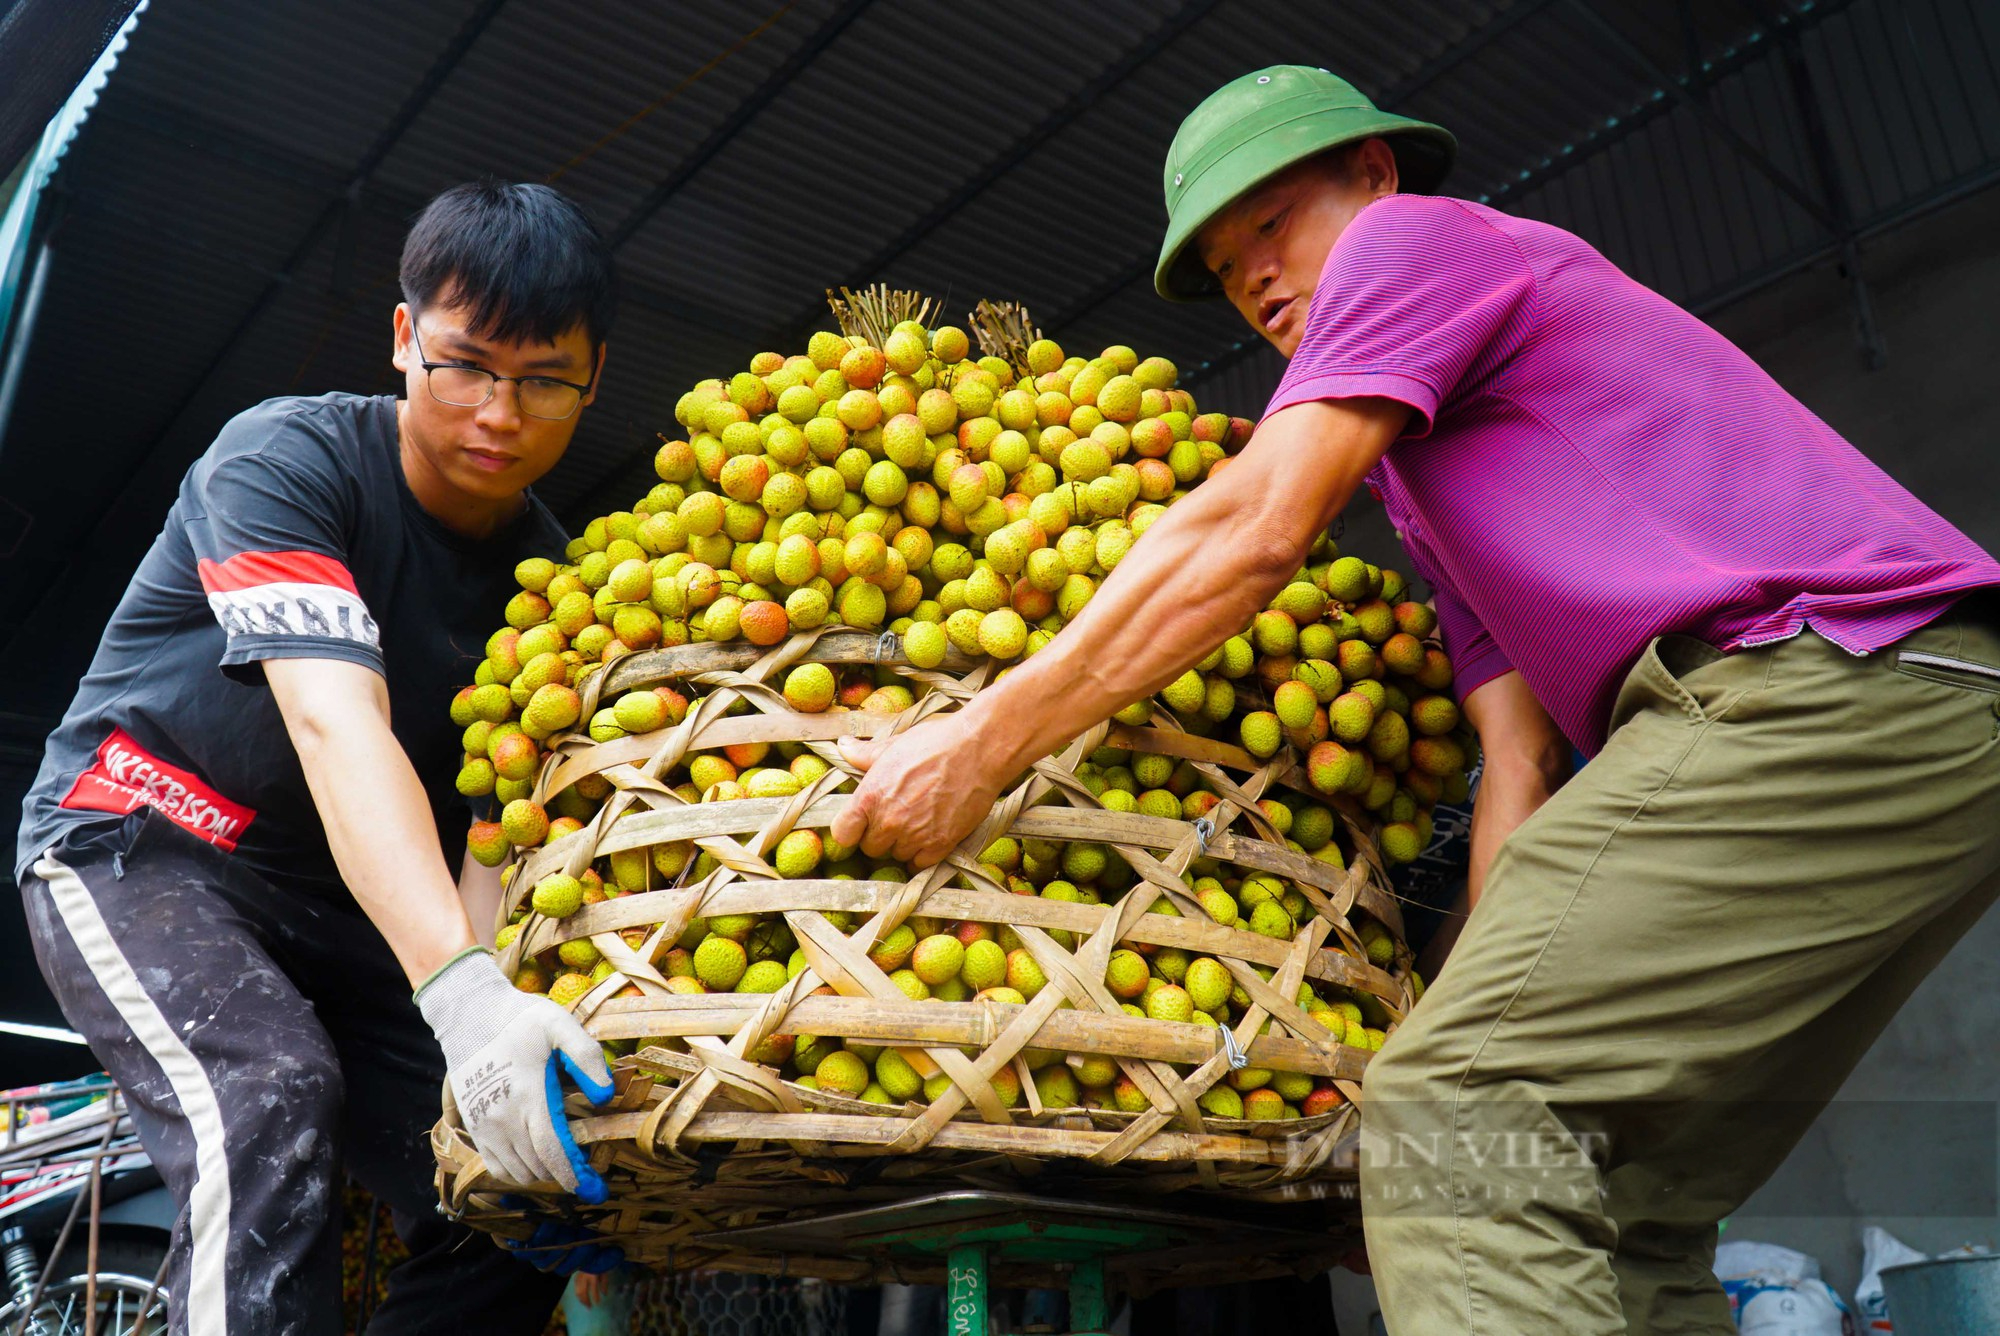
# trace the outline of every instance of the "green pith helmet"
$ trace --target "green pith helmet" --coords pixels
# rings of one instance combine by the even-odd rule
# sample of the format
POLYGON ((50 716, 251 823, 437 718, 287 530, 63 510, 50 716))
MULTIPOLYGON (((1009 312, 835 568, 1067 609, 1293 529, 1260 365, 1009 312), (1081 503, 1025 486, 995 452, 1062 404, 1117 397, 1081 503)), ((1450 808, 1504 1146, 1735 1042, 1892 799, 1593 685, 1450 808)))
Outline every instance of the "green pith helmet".
POLYGON ((1186 301, 1218 296, 1221 288, 1191 245, 1202 227, 1241 196, 1283 170, 1324 151, 1375 136, 1383 136, 1395 152, 1401 190, 1429 194, 1441 184, 1456 154, 1455 137, 1439 126, 1380 111, 1349 82, 1315 67, 1289 65, 1268 67, 1230 82, 1205 99, 1182 123, 1168 152, 1163 183, 1169 222, 1155 274, 1155 290, 1168 299, 1186 301))

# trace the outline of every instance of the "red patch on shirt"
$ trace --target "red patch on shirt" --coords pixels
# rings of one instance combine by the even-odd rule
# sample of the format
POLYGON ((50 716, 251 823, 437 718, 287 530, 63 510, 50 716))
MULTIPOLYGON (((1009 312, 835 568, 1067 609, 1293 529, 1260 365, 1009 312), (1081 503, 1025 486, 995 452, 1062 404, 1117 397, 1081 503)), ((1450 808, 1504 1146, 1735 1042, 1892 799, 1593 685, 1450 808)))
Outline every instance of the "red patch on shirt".
POLYGON ((59 805, 67 809, 129 814, 142 805, 149 806, 192 834, 228 852, 234 852, 238 838, 257 815, 254 810, 224 798, 193 773, 152 756, 121 729, 115 729, 97 751, 96 764, 80 774, 59 805))
POLYGON ((347 567, 336 559, 317 553, 295 550, 274 552, 243 552, 219 562, 207 559, 198 561, 198 572, 204 591, 211 594, 250 589, 269 584, 290 583, 323 585, 357 593, 356 584, 347 567))

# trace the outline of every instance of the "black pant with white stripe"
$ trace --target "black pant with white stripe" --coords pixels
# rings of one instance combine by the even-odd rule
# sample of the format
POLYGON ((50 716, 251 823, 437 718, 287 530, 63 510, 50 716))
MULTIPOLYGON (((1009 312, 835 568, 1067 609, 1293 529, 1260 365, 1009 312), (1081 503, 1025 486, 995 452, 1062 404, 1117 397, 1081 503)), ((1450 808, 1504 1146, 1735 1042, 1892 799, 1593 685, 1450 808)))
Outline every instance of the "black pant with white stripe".
POLYGON ((181 1204, 168 1275, 174 1334, 328 1336, 341 1331, 340 1176, 344 1169, 393 1208, 395 1225, 413 1256, 391 1273, 389 1297, 369 1327, 371 1336, 472 1331, 493 1335, 541 1333, 564 1285, 436 1213, 427 1132, 439 1113, 443 1058, 384 939, 356 908, 269 884, 157 815, 139 814, 115 834, 42 857, 22 887, 36 957, 64 1012, 127 1094, 142 1140, 181 1204))

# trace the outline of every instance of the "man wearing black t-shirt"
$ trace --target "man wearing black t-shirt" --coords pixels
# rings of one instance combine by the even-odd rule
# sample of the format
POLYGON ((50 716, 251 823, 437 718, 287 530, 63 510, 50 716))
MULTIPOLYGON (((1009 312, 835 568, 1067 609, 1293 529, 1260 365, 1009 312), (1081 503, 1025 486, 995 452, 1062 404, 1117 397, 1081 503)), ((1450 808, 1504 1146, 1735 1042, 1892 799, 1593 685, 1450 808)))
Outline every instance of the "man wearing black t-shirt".
POLYGON ((469 862, 453 877, 471 815, 453 786, 461 748, 446 707, 473 670, 520 560, 562 555, 564 531, 528 488, 559 461, 601 378, 616 286, 608 248, 574 204, 545 186, 481 184, 443 193, 417 219, 403 251, 392 360, 408 381, 404 398, 329 395, 268 401, 234 418, 186 476, 164 526, 113 616, 25 804, 16 864, 38 960, 65 1013, 125 1090, 143 1140, 181 1204, 167 1282, 176 1334, 340 1331, 339 1176, 344 1168, 392 1205, 413 1259, 397 1270, 371 1332, 540 1332, 563 1283, 437 1217, 426 1135, 448 1078, 483 1157, 504 1178, 602 1195, 556 1107, 558 1064, 596 1101, 611 1093, 600 1048, 560 1006, 513 989, 479 940, 497 905, 498 876, 469 862))

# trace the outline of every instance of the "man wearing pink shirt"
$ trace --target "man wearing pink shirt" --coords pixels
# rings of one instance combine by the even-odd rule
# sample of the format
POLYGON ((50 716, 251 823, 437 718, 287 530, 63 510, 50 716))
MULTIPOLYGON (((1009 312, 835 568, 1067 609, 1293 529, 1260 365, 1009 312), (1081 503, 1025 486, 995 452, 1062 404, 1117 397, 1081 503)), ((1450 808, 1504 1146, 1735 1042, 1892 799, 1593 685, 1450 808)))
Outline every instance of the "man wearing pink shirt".
POLYGON ((1472 826, 1471 917, 1446 969, 1368 1070, 1363 1171, 1367 1242, 1389 1328, 1398 1335, 1734 1331, 1711 1266, 1718 1223, 1770 1175, 1910 992, 2000 892, 2000 609, 2000 565, 1834 434, 1731 344, 1561 230, 1434 194, 1455 148, 1443 129, 1383 113, 1324 70, 1276 66, 1223 87, 1183 122, 1164 173, 1169 223, 1155 284, 1170 299, 1223 296, 1291 362, 1255 438, 1238 459, 1158 521, 1064 635, 960 712, 852 754, 871 770, 833 832, 870 852, 932 862, 965 836, 1012 776, 1129 701, 1159 689, 1251 618, 1301 565, 1312 542, 1364 482, 1381 497, 1435 598, 1463 701, 1487 759, 1472 826), (1593 762, 1566 783, 1572 744, 1593 762))

